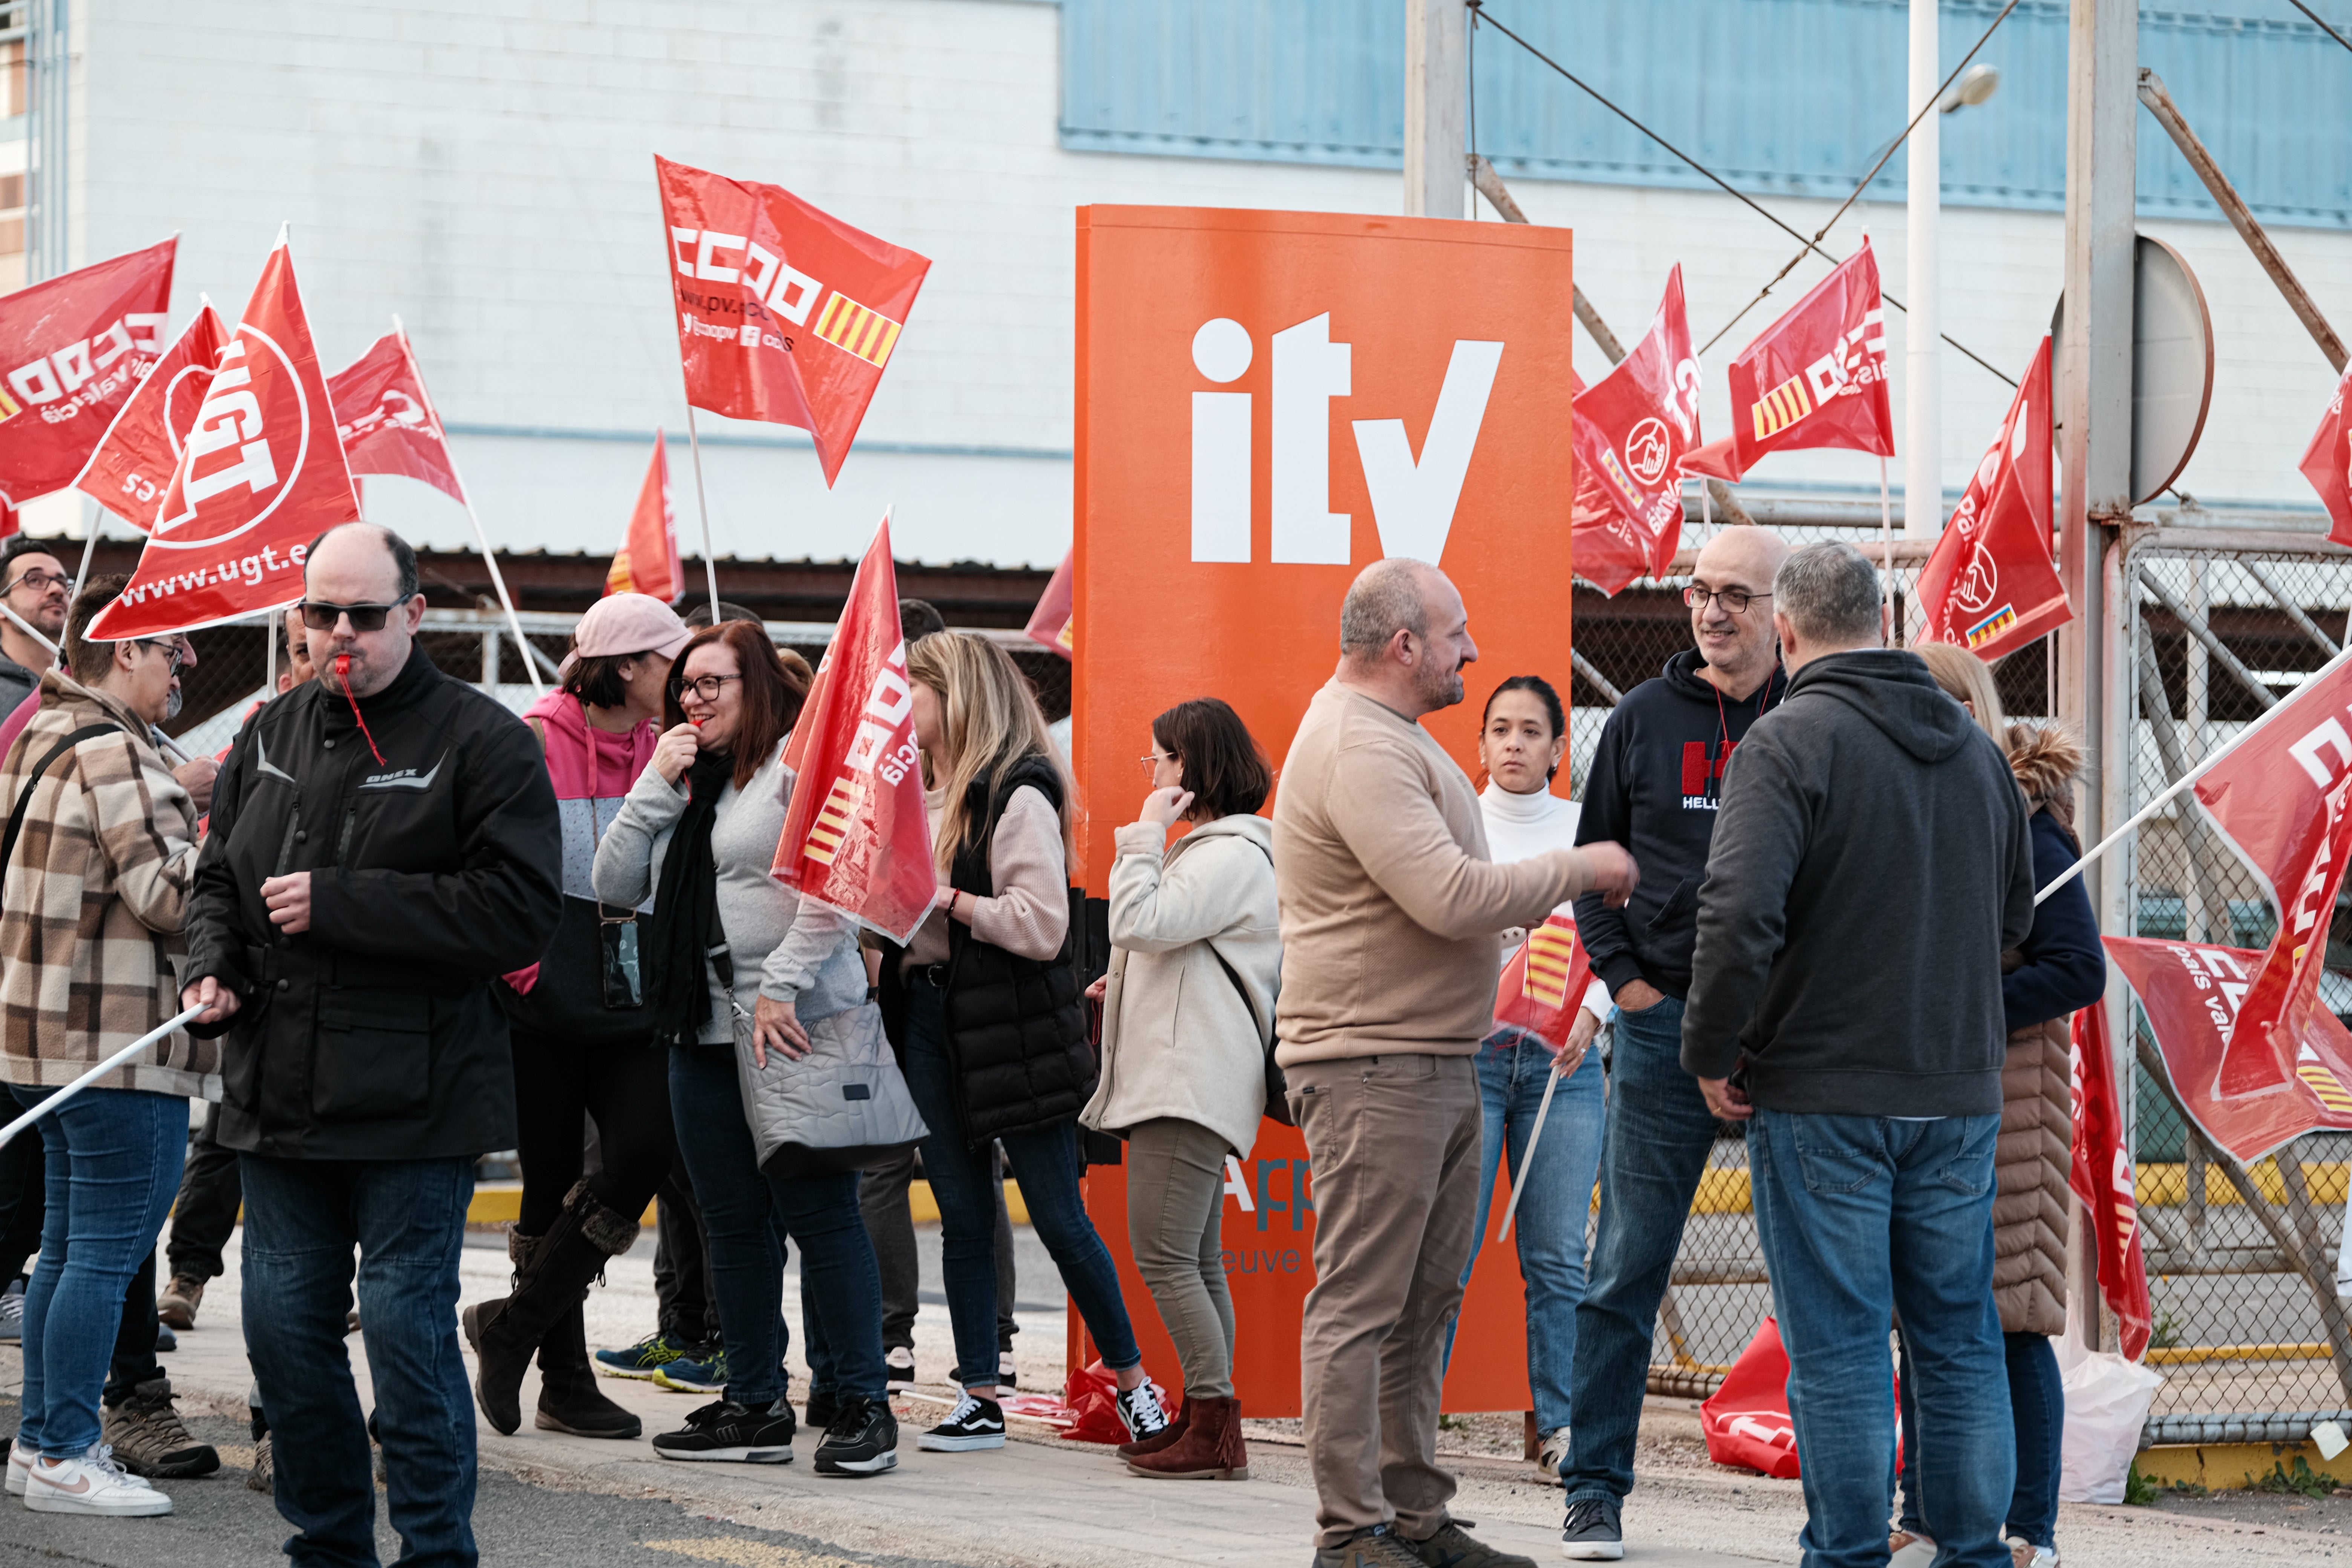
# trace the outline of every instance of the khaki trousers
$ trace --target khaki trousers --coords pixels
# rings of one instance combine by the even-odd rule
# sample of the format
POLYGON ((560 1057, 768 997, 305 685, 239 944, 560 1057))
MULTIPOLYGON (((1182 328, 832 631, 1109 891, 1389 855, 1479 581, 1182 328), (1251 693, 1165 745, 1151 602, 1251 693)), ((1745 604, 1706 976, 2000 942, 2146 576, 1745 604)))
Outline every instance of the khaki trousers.
POLYGON ((1318 1278, 1304 1306, 1302 1371, 1306 1447, 1318 1497, 1318 1546, 1336 1547, 1357 1531, 1391 1521, 1407 1540, 1424 1540, 1444 1524, 1455 1480, 1434 1462, 1445 1334, 1463 1298, 1463 1274, 1473 1249, 1483 1121, 1472 1058, 1413 1053, 1311 1062, 1286 1069, 1290 1108, 1309 1149, 1316 1216, 1313 1255, 1318 1278))
POLYGON ((1233 1396, 1232 1363, 1236 1325, 1223 1260, 1222 1223, 1227 1144, 1222 1136, 1197 1123, 1171 1117, 1143 1122, 1128 1131, 1129 1233, 1135 1260, 1179 1355, 1185 1398, 1233 1396))

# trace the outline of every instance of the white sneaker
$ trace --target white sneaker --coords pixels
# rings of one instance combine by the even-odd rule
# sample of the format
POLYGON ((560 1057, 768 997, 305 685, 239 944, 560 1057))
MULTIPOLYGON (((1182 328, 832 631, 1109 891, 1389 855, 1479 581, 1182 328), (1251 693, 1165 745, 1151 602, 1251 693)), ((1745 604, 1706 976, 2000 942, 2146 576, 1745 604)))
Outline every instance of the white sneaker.
POLYGON ((93 1444, 81 1458, 57 1462, 43 1458, 32 1467, 26 1479, 26 1505, 29 1510, 53 1513, 130 1517, 166 1516, 173 1511, 173 1501, 142 1479, 130 1474, 113 1460, 110 1446, 93 1444))
POLYGON ((1537 1464, 1539 1473, 1548 1480, 1558 1481, 1560 1467, 1570 1451, 1570 1428, 1558 1427, 1543 1435, 1537 1464))
POLYGON ((31 1451, 11 1441, 5 1479, 5 1495, 22 1497, 26 1493, 26 1479, 33 1462, 31 1451))
POLYGON ((1938 1548, 1936 1542, 1921 1535, 1898 1530, 1889 1534, 1890 1568, 1928 1568, 1937 1554, 1938 1548))
POLYGON ((2017 1568, 2059 1568, 2060 1559, 2054 1547, 2033 1546, 2022 1542, 2011 1542, 2011 1546, 2013 1562, 2017 1568))
POLYGON ((915 1381, 915 1366, 912 1349, 905 1347, 894 1347, 887 1352, 885 1359, 887 1387, 893 1391, 913 1387, 915 1381))

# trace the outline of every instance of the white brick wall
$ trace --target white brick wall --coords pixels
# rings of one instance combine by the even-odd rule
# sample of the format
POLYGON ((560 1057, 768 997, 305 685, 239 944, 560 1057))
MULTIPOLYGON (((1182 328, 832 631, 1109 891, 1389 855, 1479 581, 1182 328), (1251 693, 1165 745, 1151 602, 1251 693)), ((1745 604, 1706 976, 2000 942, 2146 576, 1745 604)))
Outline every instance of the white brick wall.
MULTIPOLYGON (((369 5, 238 0, 205 7, 116 0, 86 17, 76 231, 91 258, 183 231, 180 314, 205 290, 233 314, 284 217, 327 363, 339 368, 402 313, 446 419, 459 425, 637 431, 683 425, 651 154, 778 183, 937 263, 864 429, 874 443, 1065 452, 1071 442, 1072 208, 1091 201, 1396 211, 1399 177, 1384 172, 1066 153, 1056 146, 1058 9, 1025 0, 763 0, 756 5, 669 0, 414 0, 369 5)), ((832 559, 857 552, 882 504, 895 500, 902 554, 1051 564, 1069 541, 1068 465, 1052 458, 859 451, 828 495, 808 450, 726 447, 706 453, 720 552, 832 559)), ((2201 273, 2224 348, 2203 449, 2182 484, 2210 498, 2308 501, 2293 465, 2329 392, 2328 369, 2225 226, 2154 224, 2201 273)), ((1580 280, 1622 336, 1643 330, 1671 261, 1685 263, 1694 331, 1703 342, 1795 247, 1727 197, 1528 182, 1517 192, 1533 217, 1577 228, 1580 280)), ((486 521, 502 548, 608 549, 617 538, 645 460, 645 444, 470 436, 458 442, 486 521)), ((1945 235, 1948 330, 2013 374, 2024 364, 2058 289, 2061 221, 2053 215, 1953 210, 1945 235)), ((1945 477, 1959 484, 2006 406, 2007 388, 1947 353, 1945 477)), ((2352 291, 2352 236, 2293 230, 2277 237, 2325 307, 2352 291)), ((459 543, 463 517, 426 491, 388 480, 371 504, 423 540, 459 543)), ((1875 463, 1851 453, 1777 458, 1758 480, 1875 488, 1875 463)), ((1874 206, 1848 217, 1832 242, 1843 251, 1867 219, 1898 292, 1903 268, 1900 208, 1874 206)), ((1709 429, 1723 430, 1722 368, 1775 309, 1768 304, 1710 353, 1709 429)), ((1775 207, 1809 232, 1825 209, 1782 201, 1775 207)), ((682 520, 692 535, 690 473, 678 451, 682 520)), ((1790 300, 1822 272, 1813 263, 1782 285, 1790 300)), ((1903 322, 1890 310, 1890 351, 1900 364, 1903 322)))

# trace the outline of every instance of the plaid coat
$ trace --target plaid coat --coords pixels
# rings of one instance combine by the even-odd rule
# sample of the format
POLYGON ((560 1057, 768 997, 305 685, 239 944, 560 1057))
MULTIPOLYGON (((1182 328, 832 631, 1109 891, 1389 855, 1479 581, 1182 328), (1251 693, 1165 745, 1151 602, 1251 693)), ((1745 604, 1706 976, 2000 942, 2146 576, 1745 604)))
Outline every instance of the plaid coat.
MULTIPOLYGON (((37 782, 16 852, 0 882, 0 1080, 32 1086, 59 1087, 181 1011, 175 963, 185 953, 183 931, 197 851, 197 817, 192 802, 148 737, 147 728, 121 700, 51 670, 41 677, 39 708, 0 767, 0 821, 24 795, 26 773, 67 735, 85 726, 111 721, 121 731, 82 742, 37 782)), ((218 1100, 220 1046, 180 1032, 96 1086, 218 1100)))

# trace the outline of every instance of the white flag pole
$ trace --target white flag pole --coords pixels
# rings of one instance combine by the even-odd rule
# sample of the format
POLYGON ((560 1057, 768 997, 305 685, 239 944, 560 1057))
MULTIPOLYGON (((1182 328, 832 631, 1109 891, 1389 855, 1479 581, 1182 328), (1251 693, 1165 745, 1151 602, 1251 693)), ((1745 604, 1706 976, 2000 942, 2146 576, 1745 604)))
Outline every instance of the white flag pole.
POLYGON ((1547 1071, 1547 1082, 1536 1119, 1530 1128, 1526 1150, 1519 1171, 1513 1179, 1513 1189, 1500 1229, 1496 1239, 1498 1243, 1508 1238, 1516 1209, 1526 1188, 1538 1141, 1560 1075, 1555 1068, 1547 1071))
POLYGON ((1882 455, 1879 460, 1882 516, 1883 613, 1886 618, 1889 637, 1895 640, 1889 646, 1900 646, 1899 629, 1893 626, 1892 607, 1892 588, 1894 574, 1891 549, 1891 507, 1888 486, 1887 458, 1882 455))
POLYGON ((189 1007, 154 1030, 95 1066, 0 1130, 0 1147, 6 1143, 100 1078, 123 1065, 187 1023, 205 1009, 202 1005, 189 1007))
MULTIPOLYGON (((2263 712, 2241 731, 2186 772, 2138 812, 2083 855, 2081 858, 2037 893, 2035 902, 2037 906, 2121 840, 2266 726, 2294 707, 2297 697, 2292 696, 2263 712)), ((2352 658, 2352 648, 2347 648, 2311 674, 2303 684, 2305 690, 2352 658)))
POLYGON ((58 644, 28 622, 3 601, 0 601, 0 614, 5 614, 8 620, 47 649, 54 659, 58 654, 58 644))
POLYGON ((462 500, 499 599, 506 616, 526 674, 537 697, 544 696, 544 687, 536 667, 535 658, 521 628, 517 611, 461 473, 446 426, 438 418, 420 370, 415 362, 399 316, 392 317, 404 356, 420 392, 425 392, 427 409, 441 437, 444 452, 461 494, 462 500))
POLYGON ((88 579, 96 543, 103 526, 106 510, 104 507, 85 498, 91 513, 88 527, 85 546, 68 599, 68 606, 79 598, 88 579))
POLYGON ((698 503, 700 519, 702 550, 714 625, 721 619, 719 591, 716 579, 709 523, 693 405, 689 400, 687 404, 687 422, 697 485, 698 503))

